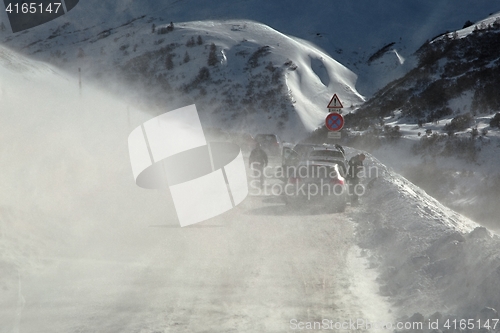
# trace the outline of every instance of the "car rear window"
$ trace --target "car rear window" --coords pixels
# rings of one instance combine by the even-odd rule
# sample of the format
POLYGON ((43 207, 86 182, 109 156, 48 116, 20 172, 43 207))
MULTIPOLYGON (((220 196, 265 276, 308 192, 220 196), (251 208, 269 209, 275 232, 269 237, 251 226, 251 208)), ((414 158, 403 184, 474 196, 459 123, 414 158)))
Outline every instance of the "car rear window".
POLYGON ((304 145, 298 144, 292 149, 294 150, 300 155, 301 155, 305 153, 310 150, 314 149, 314 146, 310 145, 304 145))
POLYGON ((320 151, 314 151, 310 152, 309 157, 309 158, 314 159, 329 159, 331 158, 340 159, 344 158, 344 156, 340 151, 328 150, 322 150, 320 151))

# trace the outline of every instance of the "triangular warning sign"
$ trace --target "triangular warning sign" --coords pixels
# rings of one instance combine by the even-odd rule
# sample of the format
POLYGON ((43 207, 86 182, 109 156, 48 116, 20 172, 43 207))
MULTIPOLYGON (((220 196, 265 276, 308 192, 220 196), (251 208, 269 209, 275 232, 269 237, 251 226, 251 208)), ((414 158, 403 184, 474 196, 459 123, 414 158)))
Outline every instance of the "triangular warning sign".
POLYGON ((327 108, 332 109, 339 109, 343 108, 343 106, 338 97, 337 94, 334 94, 327 107, 327 108))

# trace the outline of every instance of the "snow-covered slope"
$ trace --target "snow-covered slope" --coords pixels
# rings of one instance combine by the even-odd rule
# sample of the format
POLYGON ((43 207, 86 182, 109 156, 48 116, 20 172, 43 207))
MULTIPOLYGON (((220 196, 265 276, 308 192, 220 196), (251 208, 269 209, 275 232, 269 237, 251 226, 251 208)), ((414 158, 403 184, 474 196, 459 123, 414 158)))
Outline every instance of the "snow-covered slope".
POLYGON ((403 77, 392 82, 375 94, 360 110, 366 116, 373 117, 386 116, 392 112, 401 110, 403 115, 413 122, 420 120, 424 122, 429 122, 441 119, 448 116, 460 114, 464 112, 479 113, 489 113, 500 110, 500 100, 496 91, 498 84, 500 32, 500 12, 473 26, 457 31, 423 44, 416 54, 418 58, 418 65, 403 77))
POLYGON ((434 39, 432 42, 442 40, 448 38, 463 38, 468 36, 474 33, 479 31, 484 30, 496 24, 500 24, 500 13, 496 13, 494 14, 490 14, 487 18, 479 20, 469 26, 462 29, 455 29, 455 31, 446 33, 439 37, 434 39))
POLYGON ((426 124, 421 128, 414 124, 403 124, 395 122, 388 122, 389 126, 400 126, 403 135, 398 141, 390 143, 373 150, 372 153, 384 163, 406 177, 443 203, 482 224, 498 231, 500 227, 498 216, 499 212, 498 206, 500 177, 498 171, 499 160, 500 134, 497 129, 491 129, 488 124, 489 118, 480 120, 481 116, 477 122, 479 133, 486 131, 487 135, 479 134, 476 138, 472 138, 470 130, 460 132, 454 139, 449 139, 446 134, 440 134, 445 123, 433 124, 426 124), (432 134, 424 134, 428 130, 432 134))
POLYGON ((98 78, 106 88, 116 87, 116 81, 124 82, 127 89, 114 89, 130 103, 145 102, 151 107, 156 105, 160 112, 194 103, 198 106, 204 120, 213 126, 236 129, 252 133, 277 133, 287 139, 299 139, 322 124, 327 111, 326 106, 333 93, 337 92, 346 106, 357 105, 365 100, 355 89, 356 75, 310 43, 284 35, 264 25, 249 21, 201 22, 176 23, 172 31, 167 31, 168 25, 157 25, 153 33, 151 22, 144 18, 121 27, 90 36, 86 41, 75 40, 69 34, 60 38, 66 41, 57 47, 51 41, 37 43, 38 57, 75 74, 80 67, 85 80, 98 78))
MULTIPOLYGON (((7 43, 31 54, 39 49, 35 42, 49 39, 53 48, 64 41, 59 35, 82 41, 95 34, 119 26, 144 15, 156 18, 154 22, 158 25, 172 21, 176 23, 189 21, 241 19, 252 20, 265 24, 283 33, 310 41, 322 48, 331 56, 361 76, 359 91, 365 95, 369 95, 412 66, 407 66, 402 70, 397 66, 398 60, 393 48, 407 59, 424 41, 448 30, 453 30, 463 25, 466 20, 477 21, 492 12, 498 11, 500 4, 498 0, 466 0, 459 3, 449 0, 444 1, 420 0, 410 2, 386 0, 367 3, 363 1, 340 0, 335 2, 290 0, 223 1, 211 2, 202 0, 136 1, 106 1, 89 0, 81 2, 71 11, 59 19, 15 36, 4 33, 3 38, 7 43), (368 61, 380 50, 391 43, 395 43, 383 53, 384 57, 376 61, 368 61)), ((1 10, 0 15, 6 15, 1 10)))
POLYGON ((381 274, 379 280, 385 285, 380 288, 383 295, 388 296, 400 308, 397 315, 402 321, 421 321, 419 317, 409 318, 415 313, 419 313, 425 317, 425 323, 436 312, 440 312, 440 330, 447 319, 480 318, 485 323, 480 311, 488 307, 496 309, 500 308, 498 277, 500 256, 497 250, 500 243, 500 238, 486 229, 448 209, 404 178, 389 169, 368 153, 366 167, 372 171, 372 177, 379 175, 365 195, 362 208, 355 212, 359 225, 357 236, 361 247, 365 249, 373 265, 381 274))
POLYGON ((378 92, 360 108, 346 125, 359 129, 367 129, 365 134, 371 143, 390 143, 380 149, 372 144, 372 152, 385 163, 391 166, 444 203, 481 223, 499 229, 498 208, 499 193, 498 153, 500 138, 499 128, 492 119, 500 110, 500 95, 497 90, 500 85, 500 13, 496 13, 464 29, 449 33, 424 44, 417 53, 419 60, 418 66, 400 79, 394 81, 378 92), (401 140, 391 139, 391 132, 397 126, 401 140))

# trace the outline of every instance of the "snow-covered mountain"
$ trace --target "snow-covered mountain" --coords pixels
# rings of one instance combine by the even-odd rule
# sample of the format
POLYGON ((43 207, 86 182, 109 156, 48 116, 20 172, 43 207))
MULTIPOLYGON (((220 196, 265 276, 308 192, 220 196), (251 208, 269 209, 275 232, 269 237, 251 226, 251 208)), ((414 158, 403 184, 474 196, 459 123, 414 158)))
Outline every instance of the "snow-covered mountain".
POLYGON ((355 113, 349 116, 348 127, 364 130, 371 143, 382 142, 388 137, 391 142, 388 147, 372 145, 373 152, 387 163, 444 202, 478 220, 498 228, 498 208, 494 202, 498 200, 498 148, 500 136, 496 113, 500 113, 500 96, 498 92, 500 73, 500 12, 464 28, 438 37, 424 44, 417 52, 418 65, 403 77, 392 82, 378 92, 355 113), (395 133, 403 139, 393 141, 395 133))
MULTIPOLYGON (((364 101, 361 93, 372 94, 378 88, 414 67, 415 61, 411 54, 429 37, 463 24, 467 19, 476 19, 495 9, 495 1, 466 2, 458 6, 451 1, 439 2, 421 0, 411 4, 387 1, 370 4, 345 0, 326 5, 319 1, 305 3, 298 1, 248 1, 211 3, 199 0, 158 2, 154 1, 101 2, 93 1, 80 2, 73 10, 60 18, 38 27, 14 35, 7 29, 0 34, 5 45, 53 64, 75 74, 80 67, 84 79, 106 79, 102 86, 115 87, 114 81, 120 81, 130 88, 114 91, 136 102, 147 100, 147 108, 171 109, 195 102, 207 121, 211 121, 219 127, 228 127, 249 132, 275 132, 287 139, 299 139, 322 124, 326 113, 326 104, 333 93, 338 93, 345 107, 355 107, 364 101), (207 65, 212 42, 215 46, 215 64, 207 65), (166 27, 173 21, 175 28, 170 32, 166 27), (190 44, 191 36, 197 40, 190 44)), ((7 20, 2 11, 0 19, 7 20)))
MULTIPOLYGON (((313 43, 361 77, 357 89, 364 95, 370 95, 394 78, 412 68, 411 61, 401 67, 401 58, 407 58, 426 40, 446 31, 455 29, 468 20, 477 21, 492 12, 498 11, 500 4, 499 0, 466 0, 459 3, 450 0, 440 1, 422 0, 407 2, 386 0, 369 3, 362 1, 341 0, 327 3, 318 0, 305 2, 299 0, 287 1, 282 0, 274 1, 225 1, 209 2, 201 0, 137 1, 106 1, 89 0, 81 2, 69 13, 56 20, 22 33, 12 35, 4 32, 2 38, 4 43, 29 54, 35 53, 43 46, 54 50, 60 44, 81 42, 103 31, 116 28, 140 17, 152 18, 157 25, 172 22, 212 21, 241 19, 259 22, 290 36, 295 36, 313 43)), ((0 11, 0 20, 6 20, 5 13, 0 11)))
POLYGON ((469 112, 476 114, 489 114, 500 109, 500 99, 496 89, 500 84, 498 80, 500 67, 500 12, 464 29, 449 33, 424 44, 417 52, 418 65, 402 78, 392 82, 375 94, 359 111, 359 116, 383 117, 397 110, 402 110, 402 115, 413 121, 430 122, 437 121, 449 116, 469 112))
POLYGON ((217 22, 213 21, 178 23, 170 30, 169 24, 157 25, 146 18, 141 18, 123 26, 99 32, 83 41, 68 42, 72 35, 62 35, 59 39, 65 41, 60 45, 43 42, 36 43, 38 57, 73 73, 80 67, 85 79, 100 80, 103 86, 112 87, 119 81, 126 83, 115 90, 131 103, 144 102, 151 108, 160 108, 161 112, 194 103, 198 106, 204 121, 215 127, 225 127, 252 133, 265 132, 277 133, 286 139, 299 139, 323 123, 327 111, 326 106, 333 93, 337 92, 346 106, 358 105, 365 100, 355 89, 356 75, 312 44, 302 40, 284 35, 264 25, 248 21, 233 21, 217 22))

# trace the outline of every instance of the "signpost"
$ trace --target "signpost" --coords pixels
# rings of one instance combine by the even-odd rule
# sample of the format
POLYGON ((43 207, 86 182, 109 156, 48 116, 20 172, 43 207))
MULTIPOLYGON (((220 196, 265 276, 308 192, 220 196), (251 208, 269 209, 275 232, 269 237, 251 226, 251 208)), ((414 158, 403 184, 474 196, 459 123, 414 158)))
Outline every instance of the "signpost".
POLYGON ((333 112, 334 113, 329 113, 325 120, 325 124, 328 130, 331 131, 339 131, 343 128, 344 124, 344 118, 339 113, 333 112))
POLYGON ((330 109, 342 109, 343 107, 343 106, 340 100, 337 95, 338 94, 334 94, 332 98, 327 106, 327 107, 331 113, 333 110, 330 109))
POLYGON ((329 113, 325 120, 325 125, 329 131, 327 135, 327 139, 341 139, 341 134, 340 130, 344 127, 344 119, 341 114, 343 106, 337 94, 334 94, 327 106, 329 113))
POLYGON ((327 134, 327 138, 330 139, 341 139, 341 132, 339 132, 329 131, 327 134))

